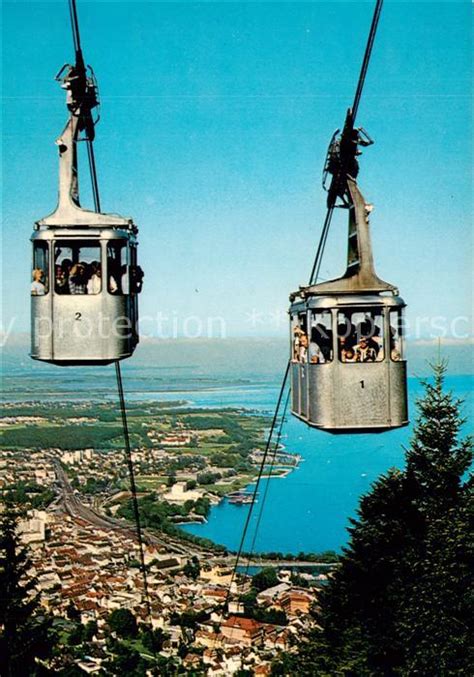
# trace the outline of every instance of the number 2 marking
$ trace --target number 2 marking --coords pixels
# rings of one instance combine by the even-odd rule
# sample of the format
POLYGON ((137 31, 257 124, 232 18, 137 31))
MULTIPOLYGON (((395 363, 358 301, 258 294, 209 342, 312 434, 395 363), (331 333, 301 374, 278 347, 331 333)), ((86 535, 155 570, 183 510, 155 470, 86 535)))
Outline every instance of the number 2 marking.
POLYGON ((75 319, 76 321, 80 321, 82 318, 82 314, 80 312, 76 312, 75 315, 75 319))

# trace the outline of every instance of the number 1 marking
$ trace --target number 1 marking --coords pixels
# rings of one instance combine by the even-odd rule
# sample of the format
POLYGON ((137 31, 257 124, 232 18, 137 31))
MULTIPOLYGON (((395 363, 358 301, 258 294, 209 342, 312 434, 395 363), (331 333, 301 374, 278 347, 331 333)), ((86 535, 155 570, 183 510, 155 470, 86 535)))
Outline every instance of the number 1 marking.
POLYGON ((363 388, 364 390, 365 385, 364 384, 364 380, 361 380, 360 382, 362 390, 363 388))

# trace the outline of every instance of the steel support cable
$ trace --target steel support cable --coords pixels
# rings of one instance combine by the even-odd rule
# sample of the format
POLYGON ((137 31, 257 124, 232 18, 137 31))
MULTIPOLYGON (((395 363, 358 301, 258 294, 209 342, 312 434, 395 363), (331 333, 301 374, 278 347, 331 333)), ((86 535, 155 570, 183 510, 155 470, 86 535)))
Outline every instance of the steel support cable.
POLYGON ((140 562, 142 571, 144 589, 144 593, 148 616, 151 620, 151 607, 148 586, 148 582, 144 554, 143 538, 139 511, 134 469, 132 456, 125 402, 120 364, 117 360, 115 366, 119 397, 120 406, 124 437, 126 458, 129 474, 132 497, 132 503, 139 547, 140 562))
MULTIPOLYGON (((365 51, 360 72, 353 104, 352 109, 352 123, 354 124, 363 90, 377 30, 383 4, 383 0, 377 0, 373 16, 365 51)), ((333 203, 328 206, 328 209, 322 229, 317 251, 309 281, 309 285, 316 284, 318 279, 322 259, 327 240, 330 225, 335 204, 335 198, 333 203)))
POLYGON ((263 456, 261 461, 257 478, 252 496, 252 500, 250 506, 246 519, 234 565, 224 605, 225 610, 230 598, 232 586, 235 579, 236 574, 240 559, 242 555, 243 548, 250 523, 261 479, 268 455, 274 430, 278 419, 278 415, 289 373, 290 365, 290 361, 288 361, 285 371, 276 406, 266 444, 263 456))
MULTIPOLYGON (((132 497, 132 503, 137 539, 139 547, 140 567, 142 575, 145 602, 147 614, 150 624, 151 631, 153 631, 152 624, 151 606, 144 552, 144 544, 139 511, 135 478, 135 474, 132 456, 122 378, 121 373, 120 363, 117 359, 115 362, 115 367, 119 399, 123 431, 125 451, 132 497)), ((88 156, 95 210, 100 213, 100 199, 93 146, 92 141, 87 140, 88 156)), ((152 652, 156 664, 157 656, 153 636, 152 637, 152 652)))
POLYGON ((360 73, 357 87, 352 108, 352 113, 353 121, 355 121, 364 85, 368 67, 370 60, 379 21, 383 3, 383 0, 377 0, 371 26, 360 73))
POLYGON ((310 285, 318 283, 317 281, 324 251, 331 222, 334 209, 332 205, 327 211, 321 234, 309 281, 310 285))
POLYGON ((81 50, 80 37, 78 18, 76 4, 75 0, 69 0, 69 7, 74 47, 76 53, 81 50))
MULTIPOLYGON (((130 482, 132 501, 137 538, 139 546, 139 552, 144 591, 145 602, 147 610, 147 614, 151 623, 151 607, 148 586, 148 582, 144 554, 143 538, 138 505, 135 477, 130 441, 124 394, 121 373, 120 363, 116 360, 115 367, 122 422, 125 450, 130 482)), ((95 208, 97 212, 100 212, 100 202, 94 152, 92 142, 88 140, 87 143, 89 163, 95 208)))
MULTIPOLYGON (((124 394, 121 373, 120 363, 116 360, 115 367, 122 422, 125 450, 130 482, 132 501, 137 538, 139 546, 139 552, 144 591, 145 602, 147 610, 147 614, 151 623, 151 607, 148 586, 148 582, 144 554, 143 539, 138 504, 135 477, 130 441, 124 394)), ((100 199, 94 153, 93 148, 92 141, 88 140, 87 143, 89 163, 94 202, 96 212, 100 212, 100 199)))
POLYGON ((259 512, 250 550, 247 556, 247 564, 245 572, 245 575, 248 575, 251 559, 254 553, 256 541, 260 526, 271 480, 277 454, 280 444, 283 427, 288 407, 291 390, 288 388, 287 394, 281 418, 276 440, 274 446, 269 468, 267 472, 266 482, 262 500, 259 504, 259 512))
POLYGON ((97 175, 93 143, 90 139, 86 139, 86 143, 88 155, 89 165, 91 181, 93 198, 96 213, 100 213, 101 209, 97 175))
MULTIPOLYGON (((291 389, 288 389, 285 403, 279 427, 276 441, 274 447, 264 492, 258 516, 250 551, 247 555, 247 564, 244 575, 248 577, 250 566, 250 562, 254 551, 256 540, 260 525, 267 496, 275 459, 281 438, 283 426, 289 402, 291 391, 291 389)), ((271 437, 269 437, 269 441, 271 441, 271 437)))

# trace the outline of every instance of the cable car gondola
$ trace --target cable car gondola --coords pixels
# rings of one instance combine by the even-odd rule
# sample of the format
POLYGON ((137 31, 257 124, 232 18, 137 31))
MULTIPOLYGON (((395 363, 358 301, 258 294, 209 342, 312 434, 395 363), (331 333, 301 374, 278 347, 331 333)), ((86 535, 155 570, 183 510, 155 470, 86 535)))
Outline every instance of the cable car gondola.
POLYGON ((323 175, 323 183, 331 176, 328 192, 328 210, 309 284, 290 295, 290 367, 292 395, 291 400, 292 413, 311 426, 333 433, 379 432, 408 425, 407 374, 403 343, 403 312, 405 305, 395 286, 380 279, 375 272, 369 228, 369 217, 372 207, 365 200, 357 184, 359 146, 371 145, 372 141, 362 128, 357 129, 354 123, 382 3, 378 0, 354 105, 347 114, 342 134, 336 133, 331 140, 323 175), (318 283, 318 273, 334 207, 347 209, 349 222, 347 267, 343 277, 318 283))
POLYGON ((92 111, 98 107, 97 87, 92 70, 85 66, 80 44, 75 2, 70 4, 76 55, 75 66, 65 65, 57 77, 67 94, 68 122, 57 143, 59 150, 59 196, 57 208, 52 214, 36 222, 32 237, 33 257, 31 293, 31 358, 60 365, 106 364, 131 356, 138 342, 138 294, 141 289, 143 274, 137 263, 137 229, 132 219, 113 214, 101 214, 95 167, 93 144, 95 122, 92 111), (95 207, 95 212, 80 207, 78 181, 78 144, 81 140, 87 145, 95 207))

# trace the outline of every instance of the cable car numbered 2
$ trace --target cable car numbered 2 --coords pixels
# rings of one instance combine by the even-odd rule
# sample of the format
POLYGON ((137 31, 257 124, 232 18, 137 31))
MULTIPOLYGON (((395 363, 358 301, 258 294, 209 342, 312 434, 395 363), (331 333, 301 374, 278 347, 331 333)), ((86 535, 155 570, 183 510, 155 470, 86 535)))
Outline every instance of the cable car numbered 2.
POLYGON ((31 239, 33 244, 33 267, 31 291, 31 357, 59 365, 106 364, 131 356, 138 342, 138 294, 141 290, 143 274, 137 263, 137 229, 132 219, 113 214, 101 214, 92 142, 95 134, 92 112, 98 105, 96 82, 91 69, 86 69, 80 44, 74 3, 72 15, 76 57, 76 65, 63 67, 57 78, 67 93, 68 123, 56 142, 59 149, 59 194, 58 205, 53 213, 37 222, 31 239), (95 211, 84 209, 79 202, 77 145, 81 141, 85 142, 88 152, 95 206, 95 211))
POLYGON ((327 213, 309 284, 290 295, 290 342, 291 408, 293 414, 311 426, 333 433, 380 432, 408 425, 407 395, 407 373, 403 341, 403 312, 405 305, 395 286, 380 279, 375 272, 369 228, 369 215, 373 207, 367 204, 357 184, 359 146, 369 146, 373 142, 362 128, 356 128, 354 123, 372 47, 382 3, 378 0, 353 106, 348 111, 342 133, 336 132, 331 140, 323 175, 323 185, 332 177, 328 188, 327 213), (318 275, 334 207, 347 208, 349 218, 347 268, 340 278, 318 283, 318 275))

